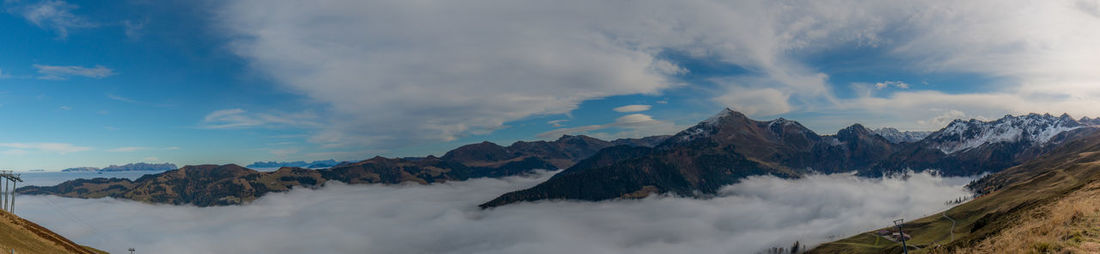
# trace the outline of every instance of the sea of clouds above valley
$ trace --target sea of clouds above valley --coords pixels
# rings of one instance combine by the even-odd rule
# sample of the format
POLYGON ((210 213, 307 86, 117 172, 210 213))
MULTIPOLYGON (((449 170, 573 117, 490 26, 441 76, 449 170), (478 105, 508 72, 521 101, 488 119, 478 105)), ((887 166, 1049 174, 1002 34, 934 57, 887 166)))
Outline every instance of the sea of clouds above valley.
POLYGON ((75 199, 46 196, 19 196, 16 213, 81 243, 114 253, 124 253, 127 248, 136 248, 138 253, 753 253, 775 245, 785 247, 798 240, 810 245, 891 224, 894 218, 914 219, 944 209, 944 201, 968 195, 963 186, 970 178, 942 178, 917 173, 905 179, 870 179, 844 175, 820 175, 794 180, 757 176, 725 189, 722 196, 706 200, 666 197, 607 202, 548 202, 511 205, 483 212, 475 206, 505 192, 532 186, 550 177, 551 172, 533 176, 487 179, 429 185, 402 185, 396 186, 331 184, 318 190, 303 189, 268 195, 247 206, 205 207, 154 205, 115 199, 75 199))

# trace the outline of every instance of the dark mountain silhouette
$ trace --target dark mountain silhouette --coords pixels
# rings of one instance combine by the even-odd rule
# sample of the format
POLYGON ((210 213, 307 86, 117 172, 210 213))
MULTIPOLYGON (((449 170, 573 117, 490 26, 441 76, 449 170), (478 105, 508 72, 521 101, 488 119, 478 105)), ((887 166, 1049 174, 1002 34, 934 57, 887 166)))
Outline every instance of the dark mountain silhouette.
POLYGON ((265 162, 261 161, 255 162, 246 166, 250 168, 268 168, 291 167, 314 168, 325 168, 334 166, 345 162, 339 162, 333 159, 327 160, 316 160, 311 162, 299 161, 289 161, 283 162, 269 161, 265 162))
POLYGON ((715 194, 723 186, 735 183, 748 176, 768 174, 784 177, 795 177, 808 172, 836 172, 857 168, 866 168, 890 154, 895 145, 858 124, 844 129, 832 136, 821 136, 796 122, 784 119, 769 121, 755 121, 738 112, 726 109, 713 117, 675 135, 654 148, 628 148, 606 149, 532 188, 505 194, 480 206, 486 208, 521 201, 552 199, 602 200, 606 199, 643 197, 656 193, 671 193, 690 196, 715 194))
POLYGON ((1021 116, 1009 116, 993 121, 957 120, 917 142, 894 142, 859 124, 849 126, 832 135, 819 135, 797 122, 781 118, 769 121, 755 121, 738 112, 727 109, 714 116, 674 135, 607 141, 585 136, 565 136, 553 141, 522 141, 506 146, 485 142, 461 146, 439 157, 375 158, 358 162, 347 162, 325 169, 283 168, 273 172, 259 172, 234 165, 199 165, 143 177, 133 181, 122 179, 75 180, 49 187, 22 187, 17 192, 24 194, 48 194, 82 198, 118 197, 157 203, 192 204, 203 206, 246 203, 268 192, 287 190, 294 187, 315 187, 333 180, 352 184, 367 183, 395 184, 405 182, 429 183, 526 174, 534 170, 567 168, 547 181, 528 189, 507 193, 480 206, 486 208, 517 202, 553 199, 600 200, 643 197, 659 193, 699 197, 716 194, 720 188, 750 176, 765 175, 793 178, 808 174, 850 172, 870 177, 931 169, 943 175, 972 175, 984 172, 996 172, 1040 157, 1068 142, 1096 133, 1091 119, 1074 120, 1067 115, 1057 116, 1033 114, 1021 116))
POLYGON ((406 182, 426 184, 449 181, 458 181, 482 177, 499 177, 526 174, 539 169, 557 169, 559 165, 569 165, 617 142, 623 144, 644 145, 664 138, 654 137, 639 139, 623 139, 610 142, 584 136, 564 136, 554 141, 517 142, 505 148, 489 142, 467 145, 451 151, 442 157, 429 156, 425 157, 393 158, 378 157, 358 162, 347 162, 323 169, 309 169, 297 167, 284 167, 272 172, 262 172, 231 164, 225 165, 197 165, 145 176, 135 180, 116 178, 77 179, 48 187, 30 186, 19 188, 17 193, 30 195, 43 194, 82 198, 116 197, 154 203, 189 204, 200 206, 232 205, 250 202, 267 193, 284 191, 297 187, 310 188, 323 185, 326 181, 338 181, 351 184, 396 184, 406 182))
POLYGON ((616 145, 645 146, 654 146, 669 136, 656 136, 637 139, 619 139, 611 141, 606 141, 582 135, 575 136, 569 135, 564 135, 554 141, 518 141, 507 147, 488 142, 466 145, 447 152, 440 158, 473 166, 490 166, 530 158, 535 158, 546 161, 558 168, 568 168, 577 162, 594 154, 602 149, 616 145))
POLYGON ((642 197, 656 193, 670 193, 686 196, 703 196, 715 194, 721 186, 735 183, 748 176, 765 175, 796 177, 809 173, 831 173, 856 171, 863 176, 877 176, 915 171, 934 170, 945 175, 972 175, 984 172, 996 172, 1044 154, 1064 142, 1096 132, 1095 128, 1064 115, 1059 117, 1044 115, 1007 116, 995 121, 959 120, 917 142, 893 142, 859 124, 842 129, 835 135, 818 135, 799 123, 781 118, 770 121, 755 121, 740 113, 727 109, 714 116, 669 138, 652 149, 631 149, 608 151, 581 162, 543 183, 528 189, 507 193, 480 206, 486 208, 517 202, 556 199, 599 200, 642 197))

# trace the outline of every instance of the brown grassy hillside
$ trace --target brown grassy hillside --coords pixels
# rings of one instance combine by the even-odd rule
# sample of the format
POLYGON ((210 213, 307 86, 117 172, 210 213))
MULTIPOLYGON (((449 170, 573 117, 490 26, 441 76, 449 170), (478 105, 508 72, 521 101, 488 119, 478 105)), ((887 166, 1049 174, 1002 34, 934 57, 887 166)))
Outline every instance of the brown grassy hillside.
POLYGON ((34 223, 4 211, 0 211, 0 253, 7 253, 14 249, 16 253, 78 253, 83 254, 106 253, 95 249, 79 245, 45 228, 34 223))
POLYGON ((957 249, 956 253, 1100 253, 1100 182, 1092 182, 1083 188, 1068 195, 1057 202, 1028 211, 1013 225, 975 244, 957 249))
MULTIPOLYGON (((985 195, 941 213, 905 223, 904 228, 913 238, 909 241, 910 253, 1100 253, 1100 169, 1100 136, 1093 136, 1064 145, 1055 152, 1019 166, 986 177, 971 186, 981 191, 985 195)), ((902 253, 901 245, 868 232, 818 246, 810 253, 902 253)))

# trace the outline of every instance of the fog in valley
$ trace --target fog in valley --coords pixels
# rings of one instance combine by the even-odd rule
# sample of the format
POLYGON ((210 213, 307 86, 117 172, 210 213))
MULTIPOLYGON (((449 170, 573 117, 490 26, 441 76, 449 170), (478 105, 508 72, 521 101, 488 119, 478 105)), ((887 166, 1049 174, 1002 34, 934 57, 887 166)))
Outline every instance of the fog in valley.
POLYGON ((81 243, 114 253, 126 253, 127 248, 136 248, 137 253, 753 253, 774 246, 785 247, 797 240, 810 245, 889 225, 896 218, 914 219, 945 208, 945 201, 968 195, 963 186, 971 178, 944 178, 918 173, 905 178, 870 179, 846 175, 819 175, 796 179, 753 177, 724 189, 720 196, 707 200, 672 197, 652 197, 644 199, 601 202, 558 201, 510 205, 482 211, 476 205, 506 192, 532 186, 550 177, 553 172, 543 172, 534 176, 486 179, 428 185, 347 185, 335 183, 316 190, 302 189, 268 195, 246 206, 206 207, 155 205, 115 199, 74 199, 51 196, 19 196, 16 213, 81 243))

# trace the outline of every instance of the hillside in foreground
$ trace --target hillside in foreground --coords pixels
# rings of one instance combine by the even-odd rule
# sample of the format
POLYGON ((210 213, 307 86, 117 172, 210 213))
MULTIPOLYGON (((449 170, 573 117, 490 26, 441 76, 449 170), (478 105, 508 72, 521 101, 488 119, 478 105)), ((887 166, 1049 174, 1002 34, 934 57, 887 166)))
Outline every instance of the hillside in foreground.
MULTIPOLYGON (((908 243, 911 253, 1100 253, 1100 201, 1094 197, 1100 196, 1100 135, 1093 135, 1064 145, 1046 156, 986 177, 971 184, 971 188, 978 190, 981 196, 945 211, 903 224, 904 231, 913 237, 908 243)), ((891 224, 882 228, 818 246, 810 253, 902 253, 902 245, 876 232, 894 230, 891 224)))
POLYGON ((79 245, 43 227, 5 211, 0 211, 0 252, 7 253, 13 250, 17 253, 75 253, 84 254, 107 253, 88 247, 79 245))

